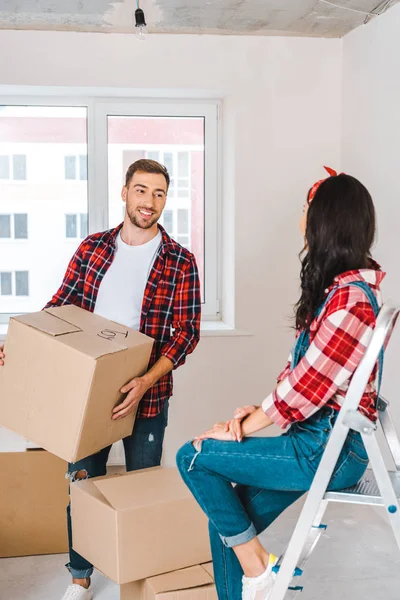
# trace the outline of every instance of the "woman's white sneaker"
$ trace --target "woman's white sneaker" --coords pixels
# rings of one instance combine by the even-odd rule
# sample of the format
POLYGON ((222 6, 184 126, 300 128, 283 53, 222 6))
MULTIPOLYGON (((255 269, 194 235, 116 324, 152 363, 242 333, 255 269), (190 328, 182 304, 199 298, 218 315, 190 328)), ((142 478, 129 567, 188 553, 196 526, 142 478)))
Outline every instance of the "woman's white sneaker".
POLYGON ((271 591, 276 578, 276 573, 272 570, 278 561, 277 557, 271 554, 269 556, 269 562, 267 568, 264 573, 257 577, 249 577, 243 576, 242 581, 242 600, 268 600, 271 591))
POLYGON ((66 592, 61 600, 93 600, 93 590, 91 583, 88 589, 87 589, 82 586, 76 584, 72 584, 67 588, 66 592))

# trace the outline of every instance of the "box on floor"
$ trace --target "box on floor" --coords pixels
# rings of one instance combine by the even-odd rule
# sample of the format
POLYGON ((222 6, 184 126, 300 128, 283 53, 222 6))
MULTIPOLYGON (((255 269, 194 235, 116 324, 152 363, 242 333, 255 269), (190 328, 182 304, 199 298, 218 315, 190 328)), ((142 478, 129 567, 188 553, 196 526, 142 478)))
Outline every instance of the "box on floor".
POLYGON ((119 475, 95 478, 71 484, 72 533, 74 549, 87 559, 104 574, 117 583, 123 584, 191 566, 209 562, 211 558, 207 519, 181 479, 177 469, 158 467, 119 475))
POLYGON ((112 409, 122 400, 121 387, 134 377, 142 375, 147 369, 154 341, 147 336, 72 305, 68 305, 12 318, 11 317, 5 347, 6 361, 0 372, 0 424, 69 462, 76 462, 131 434, 135 417, 134 413, 120 420, 112 420, 112 409))
POLYGON ((168 573, 136 582, 133 582, 120 586, 120 600, 217 600, 217 594, 214 582, 214 577, 212 563, 208 563, 168 573))
POLYGON ((63 553, 68 551, 66 519, 66 507, 68 503, 68 482, 65 478, 67 464, 62 460, 42 450, 33 450, 25 452, 0 452, 0 471, 1 475, 0 498, 0 558, 42 554, 63 553))

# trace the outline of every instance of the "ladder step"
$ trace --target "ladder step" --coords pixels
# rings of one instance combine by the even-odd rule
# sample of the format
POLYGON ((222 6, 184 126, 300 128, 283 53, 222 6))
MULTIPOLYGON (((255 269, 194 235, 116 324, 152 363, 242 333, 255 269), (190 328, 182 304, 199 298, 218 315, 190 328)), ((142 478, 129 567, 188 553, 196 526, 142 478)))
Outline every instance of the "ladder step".
MULTIPOLYGON (((293 574, 294 577, 299 577, 303 574, 303 570, 298 567, 296 567, 293 574)), ((273 568, 272 566, 272 571, 277 574, 279 571, 281 566, 280 564, 276 564, 273 568)))
MULTIPOLYGON (((324 499, 329 501, 380 506, 384 506, 384 504, 373 472, 371 469, 367 469, 363 477, 356 485, 344 490, 326 492, 324 499)), ((389 471, 389 475, 397 498, 400 498, 400 472, 394 471, 389 471)))

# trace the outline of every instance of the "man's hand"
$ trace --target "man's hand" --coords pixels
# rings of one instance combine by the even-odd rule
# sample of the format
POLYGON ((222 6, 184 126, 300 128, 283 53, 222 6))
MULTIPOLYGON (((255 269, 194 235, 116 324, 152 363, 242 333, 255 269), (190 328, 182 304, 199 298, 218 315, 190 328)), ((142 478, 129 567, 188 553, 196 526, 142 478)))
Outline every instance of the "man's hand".
POLYGON ((0 346, 0 366, 2 366, 4 365, 4 361, 5 357, 3 350, 4 352, 4 345, 0 346))
POLYGON ((237 408, 234 413, 234 418, 231 420, 226 422, 225 427, 225 431, 229 431, 233 439, 241 443, 243 437, 242 432, 242 423, 248 416, 256 411, 258 407, 253 405, 247 405, 241 408, 237 408))
POLYGON ((222 441, 235 441, 231 434, 229 430, 227 432, 225 422, 217 422, 212 428, 205 432, 201 435, 195 438, 192 444, 196 447, 200 441, 207 439, 214 439, 222 441))
POLYGON ((137 377, 121 388, 121 393, 127 394, 127 395, 124 401, 113 409, 112 419, 117 420, 125 417, 134 411, 145 394, 151 386, 145 377, 137 377))

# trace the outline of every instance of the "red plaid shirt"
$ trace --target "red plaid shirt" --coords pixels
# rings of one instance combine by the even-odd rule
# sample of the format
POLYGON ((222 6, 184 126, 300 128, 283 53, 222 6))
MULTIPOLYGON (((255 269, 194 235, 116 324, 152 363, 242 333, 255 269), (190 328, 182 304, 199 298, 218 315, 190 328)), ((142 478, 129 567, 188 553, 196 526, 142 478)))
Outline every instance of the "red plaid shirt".
MULTIPOLYGON (((200 287, 196 261, 192 254, 169 237, 163 228, 159 225, 162 235, 162 241, 147 283, 143 300, 140 331, 155 340, 149 368, 163 355, 171 360, 175 368, 184 364, 187 355, 193 351, 199 341, 200 333, 201 304, 200 287)), ((93 313, 101 281, 113 261, 118 233, 122 227, 122 223, 115 229, 91 235, 82 242, 69 263, 62 285, 46 307, 73 304, 93 313)), ((173 373, 169 373, 158 381, 145 395, 140 404, 138 416, 144 418, 154 417, 161 412, 164 402, 173 394, 173 373)))
MULTIPOLYGON (((310 327, 310 347, 298 365, 290 372, 290 361, 279 377, 280 385, 262 404, 263 409, 279 427, 284 428, 293 422, 305 420, 325 405, 339 410, 345 398, 351 379, 363 356, 370 340, 376 323, 375 314, 364 292, 359 287, 350 286, 337 290, 310 327)), ((382 301, 380 291, 380 284, 385 275, 376 264, 376 268, 347 272, 337 277, 331 287, 326 292, 326 297, 334 287, 357 281, 365 281, 374 292, 381 307, 382 301)), ((375 405, 377 391, 377 366, 375 366, 360 404, 360 411, 371 420, 376 420, 377 416, 375 405)))

